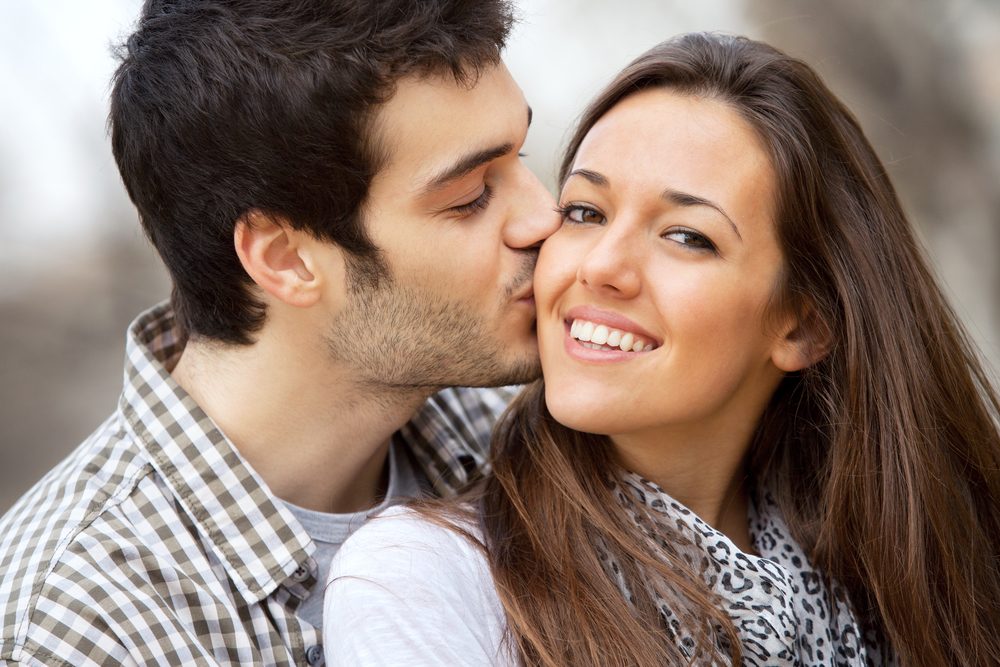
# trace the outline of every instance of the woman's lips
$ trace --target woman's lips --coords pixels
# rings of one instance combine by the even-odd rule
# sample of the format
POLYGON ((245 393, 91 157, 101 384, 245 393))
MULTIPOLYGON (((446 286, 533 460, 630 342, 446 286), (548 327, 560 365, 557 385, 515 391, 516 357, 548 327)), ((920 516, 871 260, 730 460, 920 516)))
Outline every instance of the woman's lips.
POLYGON ((585 320, 577 319, 569 323, 569 332, 571 337, 589 349, 605 349, 611 351, 616 350, 635 353, 651 351, 654 347, 652 341, 631 332, 610 328, 604 325, 585 320))
MULTIPOLYGON (((587 305, 572 307, 564 314, 564 321, 571 325, 576 321, 592 324, 591 335, 586 336, 587 341, 592 341, 592 332, 600 327, 607 329, 609 335, 616 331, 622 335, 631 334, 634 339, 642 339, 644 350, 646 345, 652 345, 652 349, 659 347, 663 342, 633 320, 621 314, 587 305)), ((599 343, 604 344, 607 340, 601 340, 599 335, 599 343)))
POLYGON ((659 345, 658 341, 629 319, 619 315, 593 309, 574 309, 569 312, 578 316, 564 320, 564 347, 570 356, 582 361, 598 363, 611 363, 633 359, 655 350, 659 345), (584 313, 595 319, 580 317, 584 313))

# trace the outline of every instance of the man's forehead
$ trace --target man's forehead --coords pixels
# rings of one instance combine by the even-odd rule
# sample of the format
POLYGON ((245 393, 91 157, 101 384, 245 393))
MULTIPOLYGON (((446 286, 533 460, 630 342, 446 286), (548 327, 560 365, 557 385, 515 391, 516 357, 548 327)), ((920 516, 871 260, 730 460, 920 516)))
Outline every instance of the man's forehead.
POLYGON ((408 76, 400 81, 393 97, 379 111, 374 124, 375 134, 387 159, 383 171, 402 166, 407 166, 410 181, 429 187, 455 177, 456 173, 474 168, 487 154, 506 147, 505 153, 521 143, 532 113, 520 89, 502 64, 483 70, 473 86, 462 84, 450 76, 408 76))

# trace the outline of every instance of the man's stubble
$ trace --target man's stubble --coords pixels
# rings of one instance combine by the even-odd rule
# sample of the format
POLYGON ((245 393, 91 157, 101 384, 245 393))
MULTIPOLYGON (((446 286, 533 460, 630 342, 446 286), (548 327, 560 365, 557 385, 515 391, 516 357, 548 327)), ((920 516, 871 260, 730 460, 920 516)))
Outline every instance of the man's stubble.
MULTIPOLYGON (((528 382, 539 377, 540 369, 536 351, 526 354, 513 354, 505 348, 504 331, 492 331, 493 324, 466 304, 416 287, 403 285, 377 257, 350 261, 348 268, 349 305, 332 321, 326 336, 329 352, 337 363, 356 370, 358 384, 367 389, 380 389, 390 393, 427 392, 450 386, 501 386, 528 382)), ((496 314, 511 305, 511 297, 531 279, 537 253, 526 254, 523 267, 497 297, 496 314)))

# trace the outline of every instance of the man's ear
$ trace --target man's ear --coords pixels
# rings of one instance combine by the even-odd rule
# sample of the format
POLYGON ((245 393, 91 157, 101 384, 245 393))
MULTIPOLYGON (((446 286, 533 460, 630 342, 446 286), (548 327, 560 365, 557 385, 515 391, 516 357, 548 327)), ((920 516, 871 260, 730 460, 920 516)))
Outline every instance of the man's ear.
POLYGON ((265 293, 278 300, 293 306, 306 307, 314 305, 321 297, 321 282, 313 265, 312 238, 307 232, 293 229, 286 220, 254 209, 243 215, 237 222, 234 232, 235 249, 243 267, 251 278, 265 293))
POLYGON ((833 344, 833 335, 830 328, 813 306, 809 305, 799 314, 790 313, 786 316, 772 350, 771 359, 775 366, 784 372, 795 372, 811 366, 825 357, 829 352, 833 344))

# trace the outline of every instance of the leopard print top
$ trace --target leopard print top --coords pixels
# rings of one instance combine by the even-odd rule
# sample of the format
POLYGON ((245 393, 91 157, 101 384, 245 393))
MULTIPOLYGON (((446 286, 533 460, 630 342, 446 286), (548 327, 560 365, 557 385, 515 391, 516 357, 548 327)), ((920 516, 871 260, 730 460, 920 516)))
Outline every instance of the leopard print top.
MULTIPOLYGON (((751 504, 749 516, 750 535, 758 555, 743 553, 728 537, 713 528, 650 481, 628 472, 615 492, 642 530, 662 548, 679 554, 723 601, 740 639, 744 664, 748 667, 794 666, 799 667, 896 667, 897 660, 884 641, 862 631, 843 588, 836 581, 831 582, 811 565, 807 556, 791 536, 774 500, 766 493, 758 494, 751 504), (670 544, 662 536, 672 534, 670 544)), ((684 654, 692 657, 695 639, 671 608, 669 594, 655 593, 664 622, 684 654)), ((628 595, 616 564, 606 557, 606 566, 628 595)), ((725 639, 719 639, 720 646, 725 649, 725 639)))

